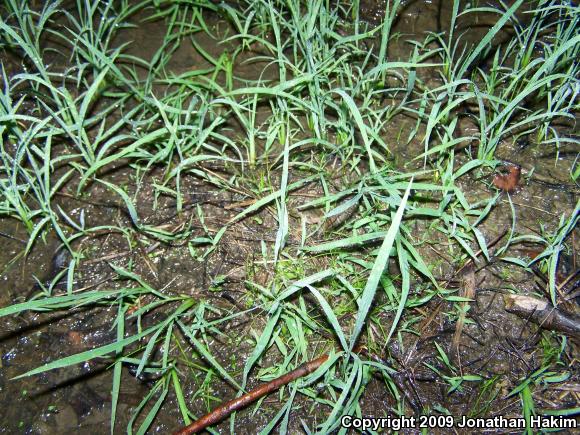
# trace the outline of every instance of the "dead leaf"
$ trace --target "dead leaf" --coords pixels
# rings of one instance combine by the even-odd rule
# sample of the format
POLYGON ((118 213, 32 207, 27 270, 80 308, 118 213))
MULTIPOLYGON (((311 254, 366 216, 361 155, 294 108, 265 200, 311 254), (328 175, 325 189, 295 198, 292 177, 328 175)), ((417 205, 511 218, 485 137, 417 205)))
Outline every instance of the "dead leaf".
POLYGON ((491 183, 497 188, 505 192, 511 193, 515 191, 519 184, 520 177, 521 173, 521 167, 515 164, 509 163, 502 167, 504 171, 495 175, 491 183))

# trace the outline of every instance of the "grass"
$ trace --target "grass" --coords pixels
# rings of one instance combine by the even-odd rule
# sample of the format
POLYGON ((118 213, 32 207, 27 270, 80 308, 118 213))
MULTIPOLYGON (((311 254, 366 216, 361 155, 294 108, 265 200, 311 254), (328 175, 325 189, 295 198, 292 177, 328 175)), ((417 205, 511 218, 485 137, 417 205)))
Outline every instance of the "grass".
MULTIPOLYGON (((3 61, 0 100, 0 217, 20 222, 28 237, 22 256, 42 247, 42 239, 52 233, 72 256, 64 272, 67 285, 63 292, 54 287, 31 299, 0 308, 0 317, 30 311, 49 312, 104 305, 114 308, 115 342, 46 363, 17 377, 22 378, 100 358, 108 360, 112 371, 111 432, 117 430, 121 386, 127 374, 123 367, 136 366, 136 374, 160 374, 127 421, 129 432, 145 433, 174 402, 185 425, 199 416, 198 396, 213 405, 210 385, 224 383, 240 395, 251 381, 272 379, 329 349, 333 355, 319 370, 280 393, 281 404, 261 430, 287 432, 295 407, 320 405, 320 418, 300 420, 304 431, 326 433, 338 429, 342 414, 364 414, 361 400, 368 384, 378 379, 389 393, 387 413, 406 413, 409 400, 394 376, 395 359, 366 360, 352 351, 361 341, 380 356, 394 344, 406 351, 437 302, 458 313, 465 301, 442 276, 459 270, 470 260, 480 267, 494 261, 528 272, 535 267, 548 278, 543 296, 555 306, 566 303, 557 275, 563 252, 572 250, 580 202, 560 215, 558 224, 523 233, 511 195, 483 190, 476 196, 465 186, 482 181, 500 164, 502 144, 526 138, 539 149, 559 151, 578 142, 569 131, 578 113, 580 35, 576 33, 580 12, 572 3, 542 0, 527 6, 520 0, 508 8, 465 7, 453 1, 449 27, 403 43, 394 30, 401 13, 400 1, 389 2, 381 24, 373 28, 359 18, 358 2, 247 0, 235 8, 224 3, 155 1, 127 2, 78 1, 71 10, 52 0, 39 9, 10 0, 2 9, 0 48, 23 62, 23 70, 9 75, 3 61), (214 284, 194 295, 171 291, 171 282, 158 288, 129 264, 109 263, 118 280, 87 291, 75 287, 88 256, 85 243, 102 233, 121 234, 133 253, 158 243, 165 247, 187 246, 193 262, 214 258, 230 236, 239 234, 252 216, 259 231, 274 230, 271 241, 260 233, 254 247, 261 261, 249 261, 237 309, 228 311, 213 303, 209 293, 221 291, 224 275, 210 277, 214 284), (100 186, 125 212, 123 219, 99 223, 82 213, 74 215, 58 198, 65 193, 82 201, 100 186), (191 180, 203 181, 206 190, 240 196, 236 210, 224 223, 197 204, 191 213, 191 180), (212 344, 215 336, 228 336, 226 325, 248 315, 252 318, 242 348, 248 358, 234 370, 212 344), (129 53, 130 42, 118 43, 132 27, 152 22, 162 23, 166 32, 150 60, 129 53), (139 186, 150 181, 155 207, 169 197, 179 222, 157 223, 143 209, 139 186), (504 208, 506 195, 511 218, 509 234, 494 251, 489 246, 491 216, 504 208), (468 44, 458 26, 476 15, 494 17, 477 44, 468 44), (195 51, 201 64, 183 71, 171 66, 184 45, 195 51), (531 243, 541 246, 541 253, 530 260, 517 255, 517 248, 531 243), (141 323, 161 310, 165 318, 144 329, 141 323), (398 144, 408 146, 409 162, 398 163, 398 144), (131 181, 123 186, 112 174, 120 167, 131 181), (407 58, 394 57, 394 45, 408 47, 407 58), (411 119, 410 128, 391 129, 403 118, 411 119), (202 37, 219 39, 214 46, 204 46, 202 37), (187 376, 195 372, 194 391, 187 376), (253 68, 250 79, 239 72, 253 68), (461 126, 466 122, 473 127, 469 134, 461 126), (441 252, 434 260, 430 245, 441 252)), ((466 373, 437 341, 428 368, 448 386, 448 396, 472 388, 478 400, 464 413, 484 414, 500 402, 495 374, 466 373)), ((547 382, 559 382, 561 356, 544 360, 542 371, 531 373, 509 396, 519 394, 524 417, 535 413, 534 390, 551 371, 547 382)), ((571 345, 555 334, 544 333, 547 348, 571 345)), ((569 169, 572 184, 579 178, 576 160, 569 169)), ((147 252, 140 257, 153 270, 147 252)), ((438 409, 423 405, 420 412, 438 409)))

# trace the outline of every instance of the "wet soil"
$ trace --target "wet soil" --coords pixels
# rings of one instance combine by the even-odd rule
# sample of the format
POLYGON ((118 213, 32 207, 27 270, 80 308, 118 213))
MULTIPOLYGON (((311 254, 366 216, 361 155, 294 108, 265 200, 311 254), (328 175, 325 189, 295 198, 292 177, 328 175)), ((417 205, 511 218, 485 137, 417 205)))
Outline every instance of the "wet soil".
MULTIPOLYGON (((268 317, 256 306, 246 281, 266 284, 272 279, 271 272, 259 262, 263 242, 271 250, 276 237, 275 209, 266 208, 231 227, 210 255, 203 255, 209 246, 191 241, 213 235, 255 199, 243 190, 237 194, 190 175, 181 178, 181 190, 187 193, 180 213, 172 196, 156 194, 163 175, 154 170, 137 179, 128 167, 112 168, 104 179, 127 188, 143 223, 177 233, 188 227, 185 237, 169 244, 141 234, 132 239, 112 230, 99 231, 77 240, 74 248, 84 254, 74 281, 73 289, 110 289, 123 284, 111 266, 129 269, 153 287, 175 295, 189 295, 212 304, 214 319, 253 309, 220 326, 222 334, 212 334, 212 352, 235 379, 241 377, 241 369, 253 346, 245 339, 260 333, 268 317)), ((437 298, 408 314, 421 319, 414 326, 421 334, 402 333, 400 341, 379 352, 379 356, 401 373, 395 381, 404 393, 410 412, 425 409, 445 409, 455 414, 521 416, 519 396, 506 397, 516 384, 542 365, 543 340, 548 340, 540 328, 505 312, 501 294, 509 289, 528 294, 546 288, 545 275, 509 265, 483 261, 475 266, 476 295, 456 353, 452 346, 456 316, 452 303, 437 298), (476 373, 493 381, 488 391, 482 392, 477 384, 464 384, 463 390, 448 395, 448 386, 425 363, 444 371, 434 343, 442 345, 461 372, 476 373), (491 396, 499 398, 484 405, 491 396)), ((109 359, 100 359, 31 377, 12 379, 45 363, 114 341, 115 311, 107 307, 79 308, 67 312, 29 313, 4 318, 0 339, 0 433, 104 433, 109 431, 112 373, 109 359)), ((556 157, 540 147, 507 141, 498 148, 498 158, 522 166, 522 183, 513 195, 501 194, 497 205, 480 229, 488 242, 512 227, 511 206, 515 211, 515 232, 538 232, 540 223, 546 231, 555 231, 560 216, 573 210, 578 198, 578 187, 571 185, 569 174, 575 154, 556 157)), ((40 292, 41 284, 48 286, 62 266, 57 238, 49 233, 25 259, 21 254, 28 236, 24 228, 13 220, 1 218, 0 303, 2 307, 21 302, 40 292)), ((114 224, 119 227, 131 227, 132 222, 122 201, 103 185, 91 185, 81 199, 77 197, 74 181, 63 187, 54 204, 76 219, 83 213, 88 227, 114 224)), ((409 55, 405 39, 422 38, 426 31, 442 31, 448 27, 451 2, 407 1, 394 30, 402 34, 392 49, 393 57, 409 55)), ((235 395, 236 391, 214 375, 210 382, 199 371, 184 372, 182 388, 188 405, 196 417, 235 395)), ((133 412, 151 387, 154 379, 133 377, 130 369, 125 367, 115 432, 124 432, 133 412)), ((122 33, 117 42, 138 41, 129 46, 129 53, 147 59, 154 55, 166 30, 162 23, 154 20, 122 33)), ((436 265, 436 276, 451 287, 458 286, 454 254, 442 239, 440 244, 423 244, 420 249, 426 263, 436 265)), ((373 378, 360 402, 363 415, 383 416, 391 413, 396 404, 381 380, 373 378)), ((281 403, 275 394, 264 401, 257 415, 250 409, 238 414, 235 433, 257 433, 278 411, 281 403)), ((577 408, 578 390, 560 390, 557 384, 537 388, 534 398, 537 408, 577 408)), ((191 44, 181 44, 167 67, 175 74, 210 66, 191 44)), ((148 432, 171 432, 184 424, 172 392, 148 432)), ((298 398, 290 426, 291 433, 301 433, 300 418, 313 428, 326 410, 313 410, 306 400, 298 398)), ((294 192, 290 199, 292 228, 300 228, 300 205, 322 193, 322 186, 313 183, 294 192)), ((391 140, 395 166, 404 167, 409 159, 423 152, 421 143, 391 140)), ((469 180, 463 188, 470 203, 495 194, 489 180, 469 180)), ((565 277, 577 271, 578 234, 576 229, 559 272, 565 277)), ((361 17, 374 26, 382 16, 383 2, 361 1, 361 17)), ((573 344, 566 349, 570 385, 578 385, 578 351, 573 344)), ((406 138, 415 122, 401 115, 392 120, 393 137, 406 138)), ((201 32, 195 36, 198 43, 216 57, 228 48, 201 32)), ((256 79, 257 66, 245 64, 241 55, 234 68, 239 77, 256 79)), ((418 241, 442 237, 426 225, 416 228, 418 241)), ((186 350, 180 357, 207 368, 204 360, 186 350)), ((228 27, 217 17, 207 17, 218 35, 228 27)), ((300 245, 301 232, 292 230, 288 243, 289 247, 300 245)), ((214 167, 215 172, 226 178, 236 172, 235 168, 214 167)), ((262 362, 262 370, 277 362, 280 355, 270 354, 262 362)), ((378 311, 377 317, 390 326, 392 310, 378 311)), ((7 61, 7 75, 18 71, 18 61, 7 61)), ((161 310, 143 318, 144 325, 165 314, 161 310)), ((478 16, 478 24, 485 33, 488 17, 478 16)), ((315 223, 321 212, 314 210, 306 218, 315 223)), ((307 267, 320 270, 322 260, 313 260, 307 267)), ((217 428, 220 433, 229 433, 228 421, 217 428)), ((64 292, 64 283, 54 285, 53 293, 64 292)), ((127 330, 133 333, 142 325, 128 323, 127 330)), ((266 175, 257 168, 254 175, 257 180, 266 175)), ((477 41, 476 29, 467 38, 477 41)), ((573 298, 567 305, 577 311, 573 298)), ((506 242, 503 238, 494 249, 506 242)))

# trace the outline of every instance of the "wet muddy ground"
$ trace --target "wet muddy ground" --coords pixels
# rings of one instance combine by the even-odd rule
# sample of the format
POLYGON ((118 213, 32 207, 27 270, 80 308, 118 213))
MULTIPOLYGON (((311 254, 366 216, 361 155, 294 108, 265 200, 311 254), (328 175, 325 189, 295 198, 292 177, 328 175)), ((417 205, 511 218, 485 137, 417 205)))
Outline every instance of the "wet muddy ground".
MULTIPOLYGON (((172 233, 183 232, 183 236, 168 243, 136 233, 129 236, 105 228, 75 240, 74 248, 84 254, 74 277, 74 292, 117 288, 128 285, 111 266, 127 269, 167 295, 188 295, 207 304, 207 320, 238 314, 209 333, 212 353, 233 377, 239 379, 254 338, 263 328, 268 318, 249 282, 266 286, 273 278, 270 266, 261 261, 263 249, 273 250, 277 226, 275 207, 267 207, 231 226, 209 255, 207 241, 250 204, 247 190, 228 191, 209 181, 186 174, 180 181, 184 196, 181 212, 177 212, 175 197, 158 193, 164 174, 156 169, 139 175, 121 163, 100 178, 123 187, 133 200, 142 223, 172 233)), ((453 415, 518 417, 522 412, 519 395, 507 397, 516 385, 541 366, 559 338, 504 310, 503 292, 531 293, 546 287, 546 274, 492 261, 475 264, 458 273, 457 252, 426 222, 417 222, 415 229, 418 249, 438 280, 450 289, 460 288, 467 279, 473 280, 476 294, 456 353, 451 346, 457 323, 453 303, 438 297, 405 313, 404 332, 378 356, 399 372, 395 381, 404 393, 408 413, 429 409, 444 409, 453 415), (480 375, 487 380, 487 389, 476 383, 464 382, 462 390, 449 394, 449 385, 426 364, 443 369, 435 343, 447 350, 457 371, 480 375)), ((12 379, 45 363, 114 341, 116 309, 105 305, 50 312, 28 312, 2 318, 0 337, 0 433, 107 433, 111 412, 112 358, 102 358, 29 377, 12 379)), ((511 141, 499 144, 496 158, 522 166, 520 185, 510 196, 501 192, 494 210, 479 228, 488 242, 509 231, 513 226, 518 234, 556 231, 561 214, 574 210, 580 190, 569 178, 578 150, 565 148, 558 155, 532 143, 511 141)), ((27 258, 21 255, 29 235, 14 219, 2 218, 0 222, 0 307, 22 302, 40 293, 69 261, 52 232, 38 241, 27 258)), ((88 228, 102 225, 133 226, 124 202, 102 184, 92 183, 81 197, 76 194, 77 184, 74 179, 61 188, 53 204, 75 219, 83 215, 88 228)), ((175 357, 191 370, 182 372, 182 387, 189 409, 198 417, 236 394, 236 390, 220 379, 190 348, 182 335, 183 349, 175 349, 175 357)), ((394 30, 403 34, 393 48, 394 55, 408 56, 405 40, 422 38, 425 32, 448 28, 450 2, 407 1, 394 30)), ((533 394, 537 409, 578 408, 579 380, 577 346, 571 341, 559 357, 563 364, 553 376, 568 374, 567 382, 538 385, 533 394)), ((115 432, 123 433, 139 404, 155 383, 155 372, 133 377, 135 367, 124 365, 115 432)), ((299 206, 323 194, 321 183, 313 182, 294 191, 289 197, 290 231, 287 247, 299 247, 302 241, 302 221, 313 232, 323 213, 319 210, 299 210, 299 206)), ((139 26, 123 31, 116 44, 133 41, 127 52, 148 60, 157 51, 166 30, 162 21, 140 22, 138 13, 133 19, 139 26)), ((256 414, 253 407, 237 414, 236 433, 257 433, 280 409, 279 395, 273 394, 264 400, 256 414)), ((380 416, 397 404, 381 379, 372 378, 360 402, 362 414, 380 416)), ((169 433, 184 425, 174 393, 170 393, 148 432, 169 433)), ((189 44, 181 44, 166 67, 176 74, 209 67, 198 51, 189 44)), ((295 403, 288 431, 300 434, 302 418, 313 428, 327 412, 300 398, 295 403)), ((392 139, 393 166, 406 170, 418 163, 410 160, 422 152, 423 143, 392 139)), ((578 271, 578 230, 573 231, 558 267, 559 283, 578 271)), ((465 180, 461 187, 470 203, 496 195, 490 172, 486 178, 465 180)), ((325 258, 310 258, 296 271, 290 258, 282 260, 289 276, 298 279, 327 266, 325 258)), ((129 319, 125 329, 132 334, 164 318, 178 303, 154 311, 139 322, 129 319)), ((388 128, 397 138, 406 138, 415 123, 403 114, 395 116, 388 128)), ((325 166, 339 188, 349 177, 337 156, 331 156, 325 166)), ((360 17, 375 26, 382 11, 380 3, 362 1, 360 17)), ((245 168, 243 174, 260 186, 264 179, 278 181, 279 175, 259 166, 254 169, 245 168)), ((244 55, 238 57, 233 69, 239 77, 251 79, 263 68, 244 63, 244 55)), ((217 180, 240 176, 240 168, 226 164, 208 168, 217 180)), ((225 48, 202 32, 196 41, 216 58, 225 48)), ((217 36, 226 35, 227 25, 219 17, 207 16, 217 36)), ((316 233, 314 241, 331 240, 340 235, 340 223, 325 233, 316 233)), ((263 358, 259 370, 264 373, 282 357, 274 353, 263 358)), ((378 309, 373 315, 389 326, 393 311, 378 309)), ((534 256, 533 247, 519 246, 511 256, 534 256)), ((18 73, 18 61, 4 58, 7 74, 18 73)), ((314 349, 329 338, 314 334, 307 338, 314 349)), ((570 311, 579 312, 573 290, 565 307, 570 311)), ((65 292, 64 278, 54 284, 53 292, 65 292)), ((310 174, 298 172, 290 174, 290 183, 310 174)), ((312 316, 322 321, 324 314, 313 305, 312 316)), ((217 427, 219 433, 229 433, 229 421, 217 427)), ((485 32, 486 16, 480 15, 477 22, 485 32)), ((494 253, 506 242, 503 238, 489 250, 494 253)), ((435 72, 420 71, 437 83, 435 72)), ((572 127, 564 124, 561 131, 570 133, 572 127)), ((467 36, 477 38, 476 28, 467 36)), ((424 285, 418 278, 412 286, 424 285)), ((65 62, 57 56, 52 62, 65 62)))

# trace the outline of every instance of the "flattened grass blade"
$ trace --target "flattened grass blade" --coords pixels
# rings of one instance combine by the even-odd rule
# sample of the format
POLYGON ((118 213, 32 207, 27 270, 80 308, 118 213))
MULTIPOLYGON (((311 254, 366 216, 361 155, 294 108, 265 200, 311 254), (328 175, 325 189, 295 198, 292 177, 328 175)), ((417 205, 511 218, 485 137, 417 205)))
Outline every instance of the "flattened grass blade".
POLYGON ((397 236, 411 188, 413 179, 408 185, 399 207, 394 216, 390 227, 380 248, 376 259, 360 299, 358 313, 357 311, 356 321, 349 345, 351 352, 354 348, 365 322, 376 292, 377 287, 388 261, 390 251, 397 236))

